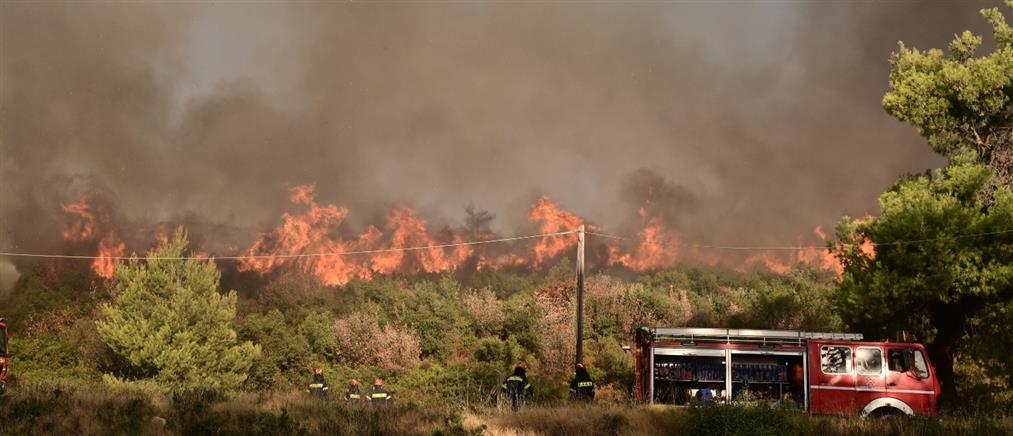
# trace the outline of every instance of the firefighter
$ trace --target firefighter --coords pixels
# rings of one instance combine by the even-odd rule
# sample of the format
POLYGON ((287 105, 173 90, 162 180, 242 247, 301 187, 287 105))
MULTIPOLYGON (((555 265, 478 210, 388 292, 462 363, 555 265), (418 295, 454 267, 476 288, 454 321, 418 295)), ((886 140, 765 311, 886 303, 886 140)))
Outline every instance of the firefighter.
POLYGON ((363 399, 360 390, 359 383, 357 379, 351 379, 347 388, 345 395, 345 399, 349 401, 357 401, 363 399))
POLYGON ((380 378, 375 378, 372 389, 367 393, 367 400, 373 405, 377 407, 385 407, 391 399, 391 395, 383 387, 383 380, 380 378))
POLYGON ((523 362, 519 362, 515 367, 511 376, 506 378, 502 386, 510 398, 512 411, 517 411, 523 403, 524 395, 532 395, 532 389, 527 377, 525 367, 523 362))
POLYGON ((326 399, 328 395, 329 388, 323 375, 323 369, 317 366, 314 370, 313 380, 308 387, 308 392, 318 397, 326 399))
POLYGON ((593 401, 595 396, 594 385, 588 371, 582 363, 577 363, 575 367, 575 376, 570 383, 570 394, 572 399, 587 402, 593 401))

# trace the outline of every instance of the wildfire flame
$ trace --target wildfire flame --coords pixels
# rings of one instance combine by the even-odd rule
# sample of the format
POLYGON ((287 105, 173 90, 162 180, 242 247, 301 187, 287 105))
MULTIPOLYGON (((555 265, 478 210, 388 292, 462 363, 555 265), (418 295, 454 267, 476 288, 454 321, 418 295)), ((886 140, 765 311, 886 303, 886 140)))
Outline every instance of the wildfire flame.
MULTIPOLYGON (((242 251, 237 269, 265 274, 280 268, 295 268, 330 286, 341 286, 354 279, 370 279, 379 275, 456 272, 465 268, 480 271, 508 268, 540 268, 574 248, 577 242, 576 234, 546 236, 497 248, 487 245, 465 245, 460 233, 448 228, 433 232, 416 211, 404 205, 389 210, 382 226, 369 226, 359 234, 351 233, 345 224, 350 211, 342 206, 317 203, 315 185, 305 184, 290 188, 289 197, 293 210, 282 214, 280 225, 263 234, 247 249, 242 251)), ((800 241, 797 250, 787 252, 761 251, 742 259, 720 254, 693 244, 685 244, 680 233, 668 227, 665 220, 654 214, 649 200, 639 211, 641 227, 633 244, 592 238, 588 244, 597 244, 588 260, 590 265, 618 267, 641 271, 675 267, 679 262, 728 266, 742 271, 759 265, 779 274, 788 273, 796 264, 804 263, 841 274, 844 266, 826 249, 800 241)), ((106 215, 84 200, 60 206, 69 218, 62 232, 65 240, 77 243, 93 243, 99 257, 90 266, 99 277, 111 278, 118 260, 108 257, 123 257, 127 245, 116 237, 106 215)), ((544 234, 573 231, 582 224, 590 233, 600 230, 543 196, 532 205, 527 217, 544 234)), ((859 248, 871 258, 875 255, 874 245, 867 241, 859 248)), ((820 226, 812 231, 823 242, 828 236, 820 226)), ((152 235, 163 243, 167 238, 164 228, 152 235)), ((494 239, 494 234, 482 233, 478 240, 494 239)), ((198 257, 207 257, 207 253, 199 252, 198 257)))
POLYGON ((92 269, 95 274, 104 278, 112 278, 118 260, 110 257, 121 257, 125 255, 126 246, 123 242, 118 240, 111 231, 106 236, 99 241, 98 250, 98 257, 92 262, 92 269))
MULTIPOLYGON (((85 198, 70 204, 61 204, 61 208, 69 216, 69 221, 65 224, 62 235, 65 240, 73 242, 93 242, 97 233, 96 226, 108 226, 109 222, 108 217, 93 208, 85 198)), ((97 243, 97 254, 98 258, 94 259, 91 265, 91 269, 97 276, 105 278, 112 278, 117 260, 108 257, 123 257, 127 246, 118 239, 111 228, 105 231, 105 235, 97 243)))
POLYGON ((62 232, 63 238, 69 241, 86 241, 91 239, 94 233, 95 219, 86 200, 82 199, 77 202, 65 205, 61 203, 61 207, 66 214, 70 215, 72 219, 66 224, 62 232))
MULTIPOLYGON (((574 214, 561 210, 556 204, 550 201, 547 197, 543 196, 533 205, 528 215, 528 219, 539 224, 540 233, 556 233, 575 229, 583 224, 583 220, 574 214)), ((565 235, 553 237, 544 237, 540 239, 534 249, 533 265, 537 267, 542 265, 548 260, 554 257, 564 250, 574 246, 577 242, 577 235, 565 235)))
POLYGON ((680 236, 676 233, 667 229, 659 218, 655 217, 647 218, 646 208, 642 208, 638 211, 642 221, 645 221, 643 230, 639 233, 640 241, 634 252, 620 255, 620 250, 616 247, 610 247, 609 254, 610 254, 609 265, 622 265, 628 268, 640 271, 674 266, 678 260, 679 252, 680 236))
POLYGON ((472 255, 472 247, 463 245, 448 247, 442 245, 462 243, 460 236, 448 230, 439 235, 429 234, 425 221, 418 217, 415 211, 405 206, 393 209, 387 214, 386 233, 371 225, 362 235, 347 240, 341 237, 341 226, 349 214, 347 209, 333 205, 320 205, 315 200, 315 185, 309 184, 291 188, 290 202, 306 209, 301 213, 285 213, 280 226, 270 233, 264 235, 247 251, 240 264, 240 270, 264 273, 287 263, 294 263, 328 285, 342 285, 355 278, 369 279, 378 274, 429 272, 433 273, 454 271, 472 255), (300 257, 274 257, 272 256, 294 254, 300 257), (414 248, 411 252, 400 248, 414 248), (347 254, 366 251, 370 253, 347 254))

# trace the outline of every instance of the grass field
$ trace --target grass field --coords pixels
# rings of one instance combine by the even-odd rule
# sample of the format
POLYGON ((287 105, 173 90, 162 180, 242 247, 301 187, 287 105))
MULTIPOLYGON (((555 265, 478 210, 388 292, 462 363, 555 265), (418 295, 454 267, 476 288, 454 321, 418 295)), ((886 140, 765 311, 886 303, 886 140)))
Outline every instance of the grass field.
POLYGON ((870 420, 851 418, 820 417, 763 407, 741 407, 677 408, 626 404, 531 406, 516 413, 495 408, 418 407, 408 404, 395 404, 381 410, 361 404, 348 404, 337 399, 319 400, 297 391, 242 395, 226 398, 198 394, 170 396, 102 390, 81 390, 67 391, 36 387, 9 391, 0 401, 0 434, 184 434, 188 435, 305 434, 514 435, 639 435, 643 434, 700 435, 961 435, 1013 434, 1013 417, 983 417, 897 418, 870 420))

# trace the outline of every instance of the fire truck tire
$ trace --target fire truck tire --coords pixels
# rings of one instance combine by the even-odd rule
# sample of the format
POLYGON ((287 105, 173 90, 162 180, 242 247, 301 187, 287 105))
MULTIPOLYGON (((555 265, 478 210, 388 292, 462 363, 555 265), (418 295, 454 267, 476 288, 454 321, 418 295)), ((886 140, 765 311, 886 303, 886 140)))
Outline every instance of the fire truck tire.
POLYGON ((907 404, 901 400, 890 397, 882 397, 871 401, 865 406, 861 413, 862 418, 870 417, 885 416, 901 414, 914 415, 913 409, 907 404))

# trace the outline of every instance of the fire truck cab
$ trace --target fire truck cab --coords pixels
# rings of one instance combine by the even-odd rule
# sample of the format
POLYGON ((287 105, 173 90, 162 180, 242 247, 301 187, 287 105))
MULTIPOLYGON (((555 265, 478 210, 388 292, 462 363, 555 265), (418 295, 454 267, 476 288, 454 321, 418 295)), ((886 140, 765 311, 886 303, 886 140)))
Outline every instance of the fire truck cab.
POLYGON ((920 344, 908 342, 864 342, 861 334, 804 332, 799 331, 699 328, 642 328, 636 331, 635 398, 647 403, 685 405, 695 402, 733 402, 758 400, 803 409, 813 413, 863 416, 895 413, 935 415, 940 387, 924 347, 920 344))

